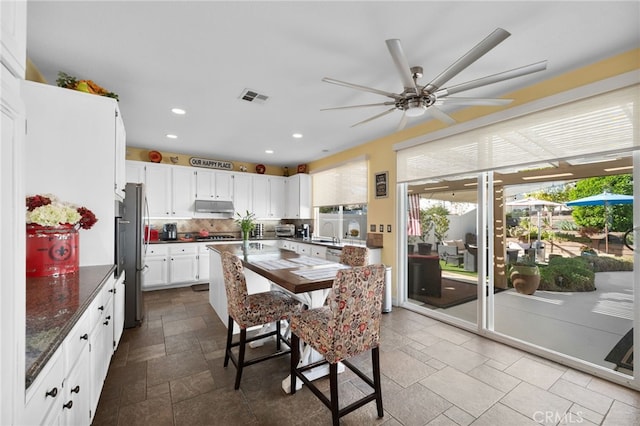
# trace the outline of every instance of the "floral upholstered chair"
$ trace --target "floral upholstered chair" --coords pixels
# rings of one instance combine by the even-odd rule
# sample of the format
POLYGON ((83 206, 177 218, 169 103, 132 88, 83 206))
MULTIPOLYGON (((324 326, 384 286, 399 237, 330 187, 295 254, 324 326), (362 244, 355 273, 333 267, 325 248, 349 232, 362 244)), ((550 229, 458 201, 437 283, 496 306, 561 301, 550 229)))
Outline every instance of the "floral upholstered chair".
POLYGON ((282 292, 274 291, 252 294, 247 293, 246 281, 242 264, 239 258, 229 253, 222 253, 222 264, 227 300, 227 305, 229 317, 228 322, 228 330, 224 366, 227 367, 230 358, 237 369, 235 384, 235 390, 239 388, 243 369, 245 366, 290 353, 290 349, 281 350, 281 341, 287 343, 281 333, 280 320, 287 320, 292 313, 300 311, 302 304, 282 292), (276 353, 245 361, 245 345, 252 341, 276 335, 276 353), (248 327, 267 324, 276 322, 276 330, 246 339, 246 331, 248 327), (234 321, 240 326, 240 338, 238 342, 233 342, 233 331, 234 321), (238 357, 232 352, 232 348, 239 346, 238 357))
POLYGON ((340 259, 340 263, 353 267, 360 266, 364 266, 367 264, 368 252, 367 247, 346 245, 342 248, 340 259))
POLYGON ((302 366, 298 366, 300 358, 299 351, 292 351, 291 360, 291 394, 295 393, 296 379, 300 378, 321 401, 332 411, 333 425, 339 425, 339 418, 375 399, 378 417, 383 417, 379 359, 379 342, 385 267, 379 264, 340 270, 337 274, 325 306, 292 314, 290 321, 291 331, 291 348, 298 348, 301 339, 324 357, 320 364, 329 363, 330 379, 330 400, 317 387, 304 376, 303 372, 318 365, 318 363, 302 366), (339 410, 337 367, 339 361, 356 374, 373 389, 373 393, 339 410), (373 380, 346 360, 370 349, 372 356, 373 380))

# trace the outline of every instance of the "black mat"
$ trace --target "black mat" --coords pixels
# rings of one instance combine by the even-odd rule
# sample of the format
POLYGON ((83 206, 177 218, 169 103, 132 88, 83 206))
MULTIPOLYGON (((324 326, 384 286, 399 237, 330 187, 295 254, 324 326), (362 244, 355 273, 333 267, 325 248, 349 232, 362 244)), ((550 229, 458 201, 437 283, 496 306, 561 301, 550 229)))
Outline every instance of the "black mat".
POLYGON ((209 283, 205 283, 203 284, 197 284, 191 285, 191 289, 194 291, 209 291, 209 283))
POLYGON ((605 360, 616 364, 619 369, 625 369, 633 372, 633 328, 627 332, 614 347, 605 358, 605 360))
MULTIPOLYGON (((478 299, 477 298, 477 285, 455 280, 444 278, 441 279, 441 297, 434 297, 428 296, 423 301, 426 305, 430 305, 439 308, 447 308, 478 299)), ((494 294, 504 290, 502 289, 495 289, 494 294)))

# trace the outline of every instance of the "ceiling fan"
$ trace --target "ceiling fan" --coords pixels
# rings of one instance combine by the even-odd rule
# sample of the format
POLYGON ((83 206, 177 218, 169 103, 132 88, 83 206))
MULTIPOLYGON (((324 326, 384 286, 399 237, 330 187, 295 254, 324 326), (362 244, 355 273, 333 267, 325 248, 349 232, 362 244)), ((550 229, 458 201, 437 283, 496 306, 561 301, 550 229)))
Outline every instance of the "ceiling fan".
POLYGON ((450 97, 450 95, 544 70, 548 67, 546 60, 477 79, 449 87, 442 88, 442 86, 501 42, 511 35, 503 28, 498 28, 426 85, 420 85, 417 80, 423 76, 423 68, 419 66, 410 67, 403 51, 400 40, 396 39, 386 40, 386 44, 402 81, 404 89, 401 93, 393 93, 365 86, 350 83, 326 77, 322 81, 350 88, 373 93, 388 97, 393 100, 379 103, 328 108, 321 109, 321 111, 383 106, 393 106, 390 109, 352 125, 354 127, 371 121, 396 111, 402 111, 403 115, 397 130, 402 130, 406 124, 409 118, 421 116, 428 110, 433 117, 447 124, 457 123, 452 117, 437 107, 442 104, 493 106, 508 105, 513 99, 450 97))

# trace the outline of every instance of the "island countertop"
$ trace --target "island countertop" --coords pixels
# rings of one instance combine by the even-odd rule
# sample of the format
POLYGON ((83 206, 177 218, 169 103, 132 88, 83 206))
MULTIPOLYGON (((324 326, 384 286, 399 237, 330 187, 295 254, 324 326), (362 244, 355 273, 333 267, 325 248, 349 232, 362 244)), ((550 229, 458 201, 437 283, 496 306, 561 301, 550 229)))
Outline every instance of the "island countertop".
POLYGON ((293 293, 301 293, 330 288, 333 284, 334 278, 317 280, 310 280, 292 272, 304 269, 317 269, 327 267, 325 266, 297 266, 289 268, 275 269, 266 269, 259 266, 259 262, 293 259, 303 257, 296 253, 258 242, 250 242, 246 245, 242 243, 218 244, 206 246, 208 249, 213 250, 219 253, 227 252, 233 254, 241 259, 244 267, 257 273, 270 280, 289 291, 293 293))
POLYGON ((99 265, 93 266, 80 267, 78 272, 54 277, 38 277, 26 279, 26 313, 25 366, 26 372, 24 387, 28 388, 41 370, 63 341, 81 316, 116 269, 114 265, 99 265))

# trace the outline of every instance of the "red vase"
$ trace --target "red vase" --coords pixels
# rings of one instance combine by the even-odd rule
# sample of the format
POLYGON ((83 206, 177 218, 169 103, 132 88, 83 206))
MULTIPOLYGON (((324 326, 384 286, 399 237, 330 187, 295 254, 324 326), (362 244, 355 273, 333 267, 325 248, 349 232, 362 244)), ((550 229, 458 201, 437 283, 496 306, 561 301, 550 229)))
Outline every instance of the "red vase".
POLYGON ((55 276, 77 272, 79 268, 79 236, 77 228, 73 225, 65 224, 54 227, 50 227, 33 224, 27 224, 26 234, 27 238, 26 245, 26 277, 55 276))

